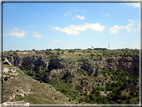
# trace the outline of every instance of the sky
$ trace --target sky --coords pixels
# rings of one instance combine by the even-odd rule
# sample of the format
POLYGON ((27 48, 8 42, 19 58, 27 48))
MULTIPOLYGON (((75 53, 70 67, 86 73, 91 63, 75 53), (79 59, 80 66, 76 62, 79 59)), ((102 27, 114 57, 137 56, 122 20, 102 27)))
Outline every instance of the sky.
POLYGON ((110 44, 110 49, 120 49, 124 48, 139 49, 140 47, 140 3, 3 3, 3 51, 16 50, 30 50, 35 49, 35 50, 58 49, 56 48, 65 49, 78 49, 76 48, 84 49, 91 48, 92 45, 95 48, 108 48, 108 44, 110 44))

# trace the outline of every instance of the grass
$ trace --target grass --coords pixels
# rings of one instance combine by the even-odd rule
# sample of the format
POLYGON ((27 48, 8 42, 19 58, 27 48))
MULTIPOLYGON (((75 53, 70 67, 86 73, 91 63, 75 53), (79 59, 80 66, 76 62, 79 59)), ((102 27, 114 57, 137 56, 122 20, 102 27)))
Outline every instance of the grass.
POLYGON ((138 101, 139 98, 137 96, 136 98, 132 98, 130 101, 131 104, 139 104, 139 99, 138 101))
POLYGON ((12 68, 13 67, 17 67, 13 65, 11 65, 3 64, 3 67, 12 68))
POLYGON ((55 89, 61 92, 65 95, 69 97, 71 99, 77 99, 74 97, 78 97, 72 92, 76 91, 72 89, 70 85, 69 87, 69 85, 64 83, 63 80, 60 79, 62 78, 64 74, 60 76, 55 78, 55 79, 50 82, 50 83, 54 88, 55 86, 55 89))
POLYGON ((21 71, 19 70, 17 71, 18 75, 11 79, 11 78, 6 81, 3 82, 3 102, 14 101, 19 101, 24 100, 22 101, 29 102, 31 104, 60 104, 64 102, 68 103, 72 103, 74 102, 69 102, 67 99, 67 97, 59 92, 55 91, 57 90, 54 91, 52 87, 48 89, 49 85, 48 83, 39 83, 39 81, 35 80, 31 77, 27 75, 26 75, 21 71), (10 98, 14 93, 16 97, 15 98, 10 100, 10 98), (24 97, 22 97, 22 96, 17 93, 19 93, 23 94, 24 91, 24 97), (18 92, 15 90, 19 90, 18 92), (57 99, 54 98, 56 97, 57 99), (23 91, 20 91, 21 90, 23 91))

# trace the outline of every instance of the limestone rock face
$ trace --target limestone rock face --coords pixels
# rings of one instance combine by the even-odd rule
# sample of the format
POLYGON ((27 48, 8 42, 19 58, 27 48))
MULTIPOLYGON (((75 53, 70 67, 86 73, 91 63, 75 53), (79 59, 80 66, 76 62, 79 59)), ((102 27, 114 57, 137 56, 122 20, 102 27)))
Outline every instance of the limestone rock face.
POLYGON ((48 59, 48 57, 46 56, 42 56, 36 55, 24 57, 24 56, 9 55, 5 55, 4 57, 3 55, 3 62, 6 57, 6 62, 12 65, 19 66, 24 66, 26 70, 32 70, 36 72, 36 73, 40 73, 48 69, 50 69, 49 70, 48 74, 43 76, 42 80, 44 80, 48 82, 53 79, 55 78, 53 77, 59 76, 63 73, 67 72, 66 78, 71 78, 75 77, 78 70, 79 69, 83 70, 85 75, 94 76, 103 76, 102 72, 100 68, 107 68, 112 70, 116 70, 119 69, 129 73, 139 74, 139 58, 109 58, 99 59, 95 61, 94 61, 90 59, 81 59, 76 62, 73 64, 70 59, 57 58, 52 60, 48 59))
POLYGON ((65 76, 61 79, 70 79, 75 77, 76 76, 75 72, 69 71, 68 70, 66 75, 63 75, 65 76))
POLYGON ((8 61, 8 60, 6 57, 3 62, 3 64, 13 65, 8 61))
MULTIPOLYGON (((26 70, 30 70, 33 69, 31 70, 37 69, 34 71, 39 72, 41 72, 47 69, 48 69, 49 64, 49 60, 45 57, 45 58, 40 57, 42 56, 33 56, 35 55, 26 57, 18 56, 3 56, 3 60, 4 59, 6 58, 6 62, 10 64, 10 65, 19 66, 25 66, 26 70)), ((4 60, 3 62, 5 62, 4 60)))
POLYGON ((49 66, 49 70, 56 69, 63 69, 65 67, 63 66, 65 65, 61 64, 61 60, 57 58, 58 59, 55 59, 51 62, 49 66))
POLYGON ((82 59, 84 60, 79 60, 78 63, 79 68, 84 69, 86 72, 87 70, 88 75, 94 75, 96 70, 95 65, 93 61, 89 59, 82 59))
POLYGON ((118 62, 120 63, 117 65, 117 69, 122 69, 120 70, 126 71, 130 73, 133 73, 138 75, 139 73, 139 58, 129 58, 125 59, 127 58, 122 58, 121 60, 120 58, 118 62))
POLYGON ((47 83, 54 79, 55 77, 59 76, 66 71, 58 69, 54 69, 52 70, 48 73, 44 75, 41 79, 43 81, 47 83))
POLYGON ((118 58, 120 59, 116 58, 105 58, 100 61, 98 60, 99 61, 95 61, 95 65, 99 66, 100 68, 104 68, 105 67, 112 70, 116 70, 119 69, 129 73, 137 74, 138 76, 139 72, 139 58, 138 57, 136 58, 118 58))

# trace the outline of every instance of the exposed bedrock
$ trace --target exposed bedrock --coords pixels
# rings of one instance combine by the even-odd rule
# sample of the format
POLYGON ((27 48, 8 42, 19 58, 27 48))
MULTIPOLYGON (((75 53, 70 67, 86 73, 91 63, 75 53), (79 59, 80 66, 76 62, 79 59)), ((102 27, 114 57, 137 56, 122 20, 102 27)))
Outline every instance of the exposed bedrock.
POLYGON ((61 59, 57 59, 59 58, 52 60, 50 64, 49 65, 48 69, 50 70, 55 69, 62 69, 66 67, 62 64, 60 63, 62 62, 61 59))
POLYGON ((32 70, 30 69, 37 71, 37 73, 41 72, 47 69, 48 69, 49 63, 49 59, 48 58, 43 56, 44 57, 40 56, 33 56, 35 55, 26 57, 18 56, 3 56, 3 62, 6 58, 8 61, 9 62, 13 65, 16 66, 24 66, 26 70, 32 70))
POLYGON ((127 72, 137 74, 138 76, 139 72, 139 58, 122 58, 118 59, 106 59, 106 62, 108 62, 108 66, 106 67, 109 67, 114 70, 120 69, 127 72))
POLYGON ((98 67, 101 68, 106 68, 114 70, 120 69, 129 73, 133 73, 138 75, 139 73, 139 58, 109 58, 99 59, 96 61, 94 61, 90 59, 83 59, 79 60, 73 64, 69 59, 63 59, 57 58, 53 60, 49 60, 47 56, 36 56, 35 55, 26 57, 20 56, 3 56, 3 62, 5 58, 7 58, 7 62, 13 65, 18 66, 23 66, 27 69, 25 70, 33 70, 37 72, 35 73, 39 73, 48 69, 49 69, 48 76, 53 76, 51 75, 57 76, 64 71, 68 72, 68 74, 67 74, 69 78, 72 77, 71 75, 75 75, 77 71, 77 69, 81 69, 83 70, 89 75, 95 76, 96 75, 96 71, 101 72, 101 69, 98 69, 98 67), (73 73, 74 71, 74 74, 73 73))

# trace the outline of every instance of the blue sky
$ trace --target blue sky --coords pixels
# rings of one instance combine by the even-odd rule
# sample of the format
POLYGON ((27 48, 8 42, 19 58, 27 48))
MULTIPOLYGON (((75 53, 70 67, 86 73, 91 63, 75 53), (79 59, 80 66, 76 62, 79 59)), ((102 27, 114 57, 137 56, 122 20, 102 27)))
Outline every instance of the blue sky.
POLYGON ((108 48, 108 43, 110 43, 110 49, 130 48, 135 49, 135 48, 140 49, 140 7, 138 3, 79 3, 4 3, 3 6, 3 51, 14 50, 30 50, 34 49, 38 50, 47 49, 54 49, 58 48, 65 49, 73 49, 77 48, 84 49, 91 48, 92 45, 95 48, 108 48))

